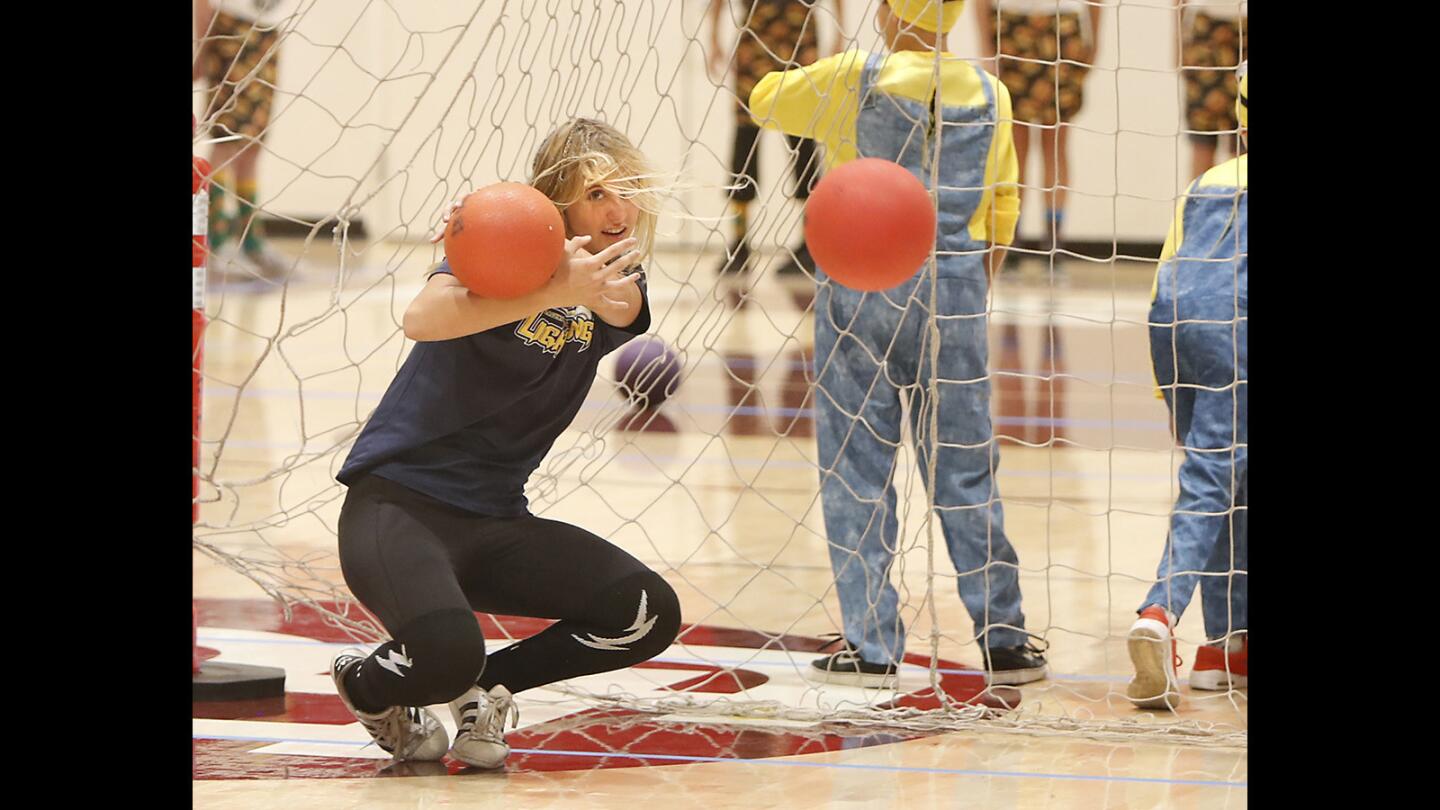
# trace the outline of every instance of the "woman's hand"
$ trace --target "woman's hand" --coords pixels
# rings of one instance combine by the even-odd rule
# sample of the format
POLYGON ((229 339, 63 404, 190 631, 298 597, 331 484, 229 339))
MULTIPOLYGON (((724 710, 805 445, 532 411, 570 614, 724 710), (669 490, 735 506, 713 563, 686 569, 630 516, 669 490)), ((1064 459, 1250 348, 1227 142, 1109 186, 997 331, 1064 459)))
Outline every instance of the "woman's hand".
POLYGON ((634 237, 627 238, 592 256, 583 246, 591 241, 590 235, 569 238, 565 244, 565 256, 547 286, 565 306, 587 306, 593 310, 598 305, 627 308, 628 304, 607 294, 637 283, 639 274, 625 275, 624 271, 636 265, 640 259, 640 252, 634 248, 638 243, 634 237))
MULTIPOLYGON (((564 255, 554 275, 542 290, 550 299, 559 301, 558 306, 586 306, 593 309, 595 304, 602 303, 613 307, 626 308, 628 303, 606 296, 607 292, 620 289, 636 283, 639 275, 627 276, 623 272, 639 263, 639 251, 632 249, 639 243, 632 237, 625 239, 594 255, 583 248, 593 238, 586 235, 569 238, 565 244, 564 255)), ((462 206, 462 197, 454 200, 442 220, 439 230, 429 241, 433 244, 443 240, 450 218, 462 206)))
POLYGON ((460 196, 452 200, 451 206, 443 218, 437 233, 430 237, 429 242, 432 244, 437 244, 443 240, 448 228, 448 222, 455 212, 461 208, 463 202, 464 196, 460 196))

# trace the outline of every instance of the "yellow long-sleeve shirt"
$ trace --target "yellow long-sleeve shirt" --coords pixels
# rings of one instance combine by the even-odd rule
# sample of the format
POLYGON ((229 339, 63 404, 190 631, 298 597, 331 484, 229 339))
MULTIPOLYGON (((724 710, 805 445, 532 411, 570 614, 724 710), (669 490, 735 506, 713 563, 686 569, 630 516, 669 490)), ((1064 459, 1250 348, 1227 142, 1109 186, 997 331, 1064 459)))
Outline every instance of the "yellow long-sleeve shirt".
MULTIPOLYGON (((817 140, 825 146, 827 169, 858 158, 856 133, 861 76, 870 53, 854 50, 828 57, 803 68, 768 73, 755 87, 748 101, 752 116, 759 126, 817 140)), ((1011 100, 1004 84, 986 73, 994 96, 997 122, 986 160, 982 198, 968 225, 971 239, 1006 245, 1012 244, 1019 217, 1018 164, 1013 146, 1011 100)), ((875 79, 875 91, 928 104, 934 91, 938 60, 940 103, 947 107, 974 107, 988 105, 982 78, 983 71, 963 59, 947 53, 900 51, 887 55, 875 79)))

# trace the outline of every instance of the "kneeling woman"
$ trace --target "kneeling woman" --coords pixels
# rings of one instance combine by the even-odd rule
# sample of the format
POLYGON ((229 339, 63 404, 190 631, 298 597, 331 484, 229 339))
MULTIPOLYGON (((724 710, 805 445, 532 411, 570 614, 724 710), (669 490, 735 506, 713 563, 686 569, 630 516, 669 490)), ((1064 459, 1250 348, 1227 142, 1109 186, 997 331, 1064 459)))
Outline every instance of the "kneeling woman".
POLYGON ((627 553, 582 528, 530 515, 522 488, 582 405, 602 357, 649 328, 650 316, 640 264, 653 245, 657 195, 643 156, 620 132, 600 122, 576 118, 549 134, 535 158, 530 182, 557 205, 568 227, 565 256, 551 281, 530 296, 502 301, 475 296, 441 263, 404 314, 404 333, 417 342, 336 477, 349 488, 339 522, 339 552, 344 577, 354 596, 380 619, 393 638, 368 657, 341 655, 331 668, 340 696, 380 745, 398 759, 439 760, 446 754, 476 767, 500 767, 509 751, 503 740, 504 721, 515 713, 512 694, 565 679, 627 667, 654 657, 672 644, 680 625, 677 595, 658 574, 627 553), (476 611, 560 620, 547 629, 487 657, 476 611), (459 728, 453 747, 438 719, 423 706, 449 702, 459 728))

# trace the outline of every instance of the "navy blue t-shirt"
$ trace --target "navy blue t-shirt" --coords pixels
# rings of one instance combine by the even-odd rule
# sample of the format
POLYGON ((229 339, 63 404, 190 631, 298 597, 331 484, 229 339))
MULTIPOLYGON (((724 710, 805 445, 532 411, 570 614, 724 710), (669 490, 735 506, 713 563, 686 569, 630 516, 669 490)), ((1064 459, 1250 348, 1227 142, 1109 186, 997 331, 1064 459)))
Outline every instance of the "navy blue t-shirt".
MULTIPOLYGON (((639 280, 642 297, 641 313, 628 328, 613 327, 582 308, 553 308, 523 320, 453 340, 417 343, 395 377, 336 478, 348 486, 371 473, 460 508, 480 514, 509 517, 529 514, 523 486, 556 440, 576 416, 594 380, 602 357, 648 329, 651 319, 643 274, 639 280)), ((451 272, 447 261, 436 272, 451 272)))

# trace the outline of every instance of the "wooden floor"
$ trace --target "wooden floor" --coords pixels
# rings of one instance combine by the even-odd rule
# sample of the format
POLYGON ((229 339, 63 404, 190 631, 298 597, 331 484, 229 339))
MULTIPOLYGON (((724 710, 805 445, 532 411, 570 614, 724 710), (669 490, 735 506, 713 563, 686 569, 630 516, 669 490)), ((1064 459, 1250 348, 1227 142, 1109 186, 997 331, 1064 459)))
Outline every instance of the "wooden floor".
MULTIPOLYGON (((505 774, 389 765, 358 726, 341 717, 324 667, 345 640, 298 617, 280 617, 256 580, 308 586, 313 599, 340 585, 334 530, 343 489, 332 480, 355 432, 381 396, 407 348, 398 333, 398 317, 422 281, 430 247, 376 245, 338 270, 326 244, 307 250, 289 284, 211 279, 202 468, 208 475, 197 537, 210 548, 260 562, 250 578, 197 552, 193 577, 202 646, 220 651, 218 660, 285 666, 291 695, 285 705, 247 714, 196 704, 194 804, 205 807, 430 807, 501 801, 514 806, 622 806, 660 794, 709 806, 1242 807, 1247 796, 1246 693, 1191 693, 1175 717, 1138 714, 1122 697, 1130 669, 1122 638, 1151 579, 1163 542, 1179 456, 1172 448, 1163 404, 1152 392, 1145 325, 1152 266, 1067 261, 1053 274, 1047 261, 1014 259, 995 287, 990 337, 996 429, 1004 438, 999 476, 1009 535, 1018 550, 1028 627, 1049 639, 1052 678, 1022 689, 1021 715, 1038 719, 1034 733, 978 728, 939 734, 838 731, 799 723, 726 722, 674 714, 642 742, 624 742, 614 718, 573 720, 589 706, 558 690, 521 695, 522 740, 505 774), (1124 732, 1090 736, 1053 730, 1065 718, 1077 725, 1200 729, 1199 737, 1178 742, 1124 732)), ((751 697, 820 705, 872 704, 897 696, 869 690, 819 690, 803 682, 804 644, 840 627, 820 517, 807 373, 812 285, 758 270, 749 282, 716 284, 708 255, 664 253, 649 268, 656 333, 685 352, 680 390, 642 430, 612 429, 626 411, 610 380, 598 379, 585 408, 532 482, 532 508, 542 515, 585 525, 661 571, 681 596, 685 621, 713 633, 661 655, 662 669, 724 659, 765 679, 751 697), (788 653, 726 638, 732 631, 794 637, 788 653)), ((980 662, 942 543, 929 578, 923 491, 909 473, 901 477, 904 546, 898 577, 912 652, 928 657, 933 634, 939 657, 961 671, 980 662)), ((605 678, 639 692, 677 678, 635 669, 583 684, 603 691, 605 678)), ((1202 635, 1198 605, 1180 622, 1182 681, 1202 635)), ((525 635, 522 624, 486 636, 525 635)))

